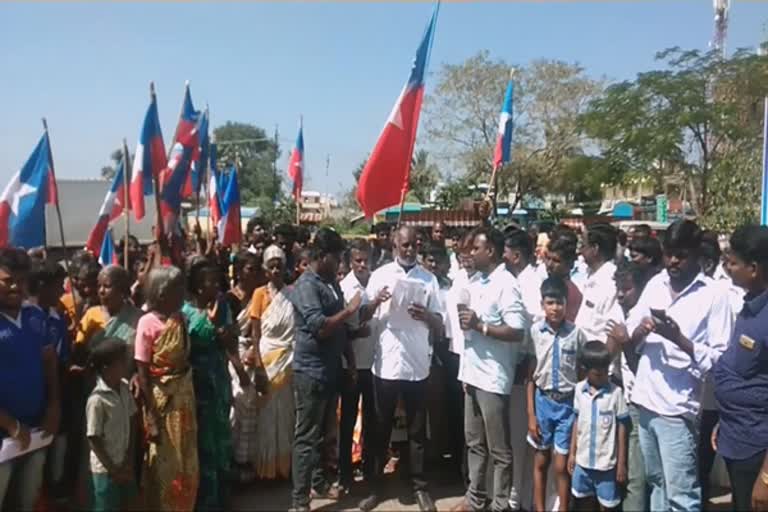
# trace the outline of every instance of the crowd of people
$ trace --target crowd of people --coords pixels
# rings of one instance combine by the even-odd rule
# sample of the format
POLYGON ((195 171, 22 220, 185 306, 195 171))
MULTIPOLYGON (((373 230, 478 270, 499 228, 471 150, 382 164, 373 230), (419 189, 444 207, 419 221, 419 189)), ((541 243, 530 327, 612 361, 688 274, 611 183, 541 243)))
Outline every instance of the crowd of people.
POLYGON ((65 266, 39 251, 0 249, 0 503, 5 510, 63 506, 99 510, 230 510, 233 486, 274 479, 291 480, 291 509, 308 512, 312 499, 358 494, 360 511, 374 510, 387 496, 384 474, 395 468, 410 482, 414 501, 422 511, 437 510, 427 481, 430 461, 451 470, 467 489, 456 510, 576 509, 701 511, 710 496, 710 476, 716 452, 726 461, 735 510, 768 510, 768 227, 744 226, 725 239, 688 220, 675 221, 662 235, 641 224, 625 233, 607 224, 525 230, 516 225, 458 230, 437 222, 430 230, 377 223, 370 238, 346 240, 332 229, 267 224, 256 217, 249 222, 241 248, 228 249, 204 239, 198 231, 184 248, 142 247, 132 238, 120 244, 122 266, 100 266, 89 252, 77 252, 65 266))

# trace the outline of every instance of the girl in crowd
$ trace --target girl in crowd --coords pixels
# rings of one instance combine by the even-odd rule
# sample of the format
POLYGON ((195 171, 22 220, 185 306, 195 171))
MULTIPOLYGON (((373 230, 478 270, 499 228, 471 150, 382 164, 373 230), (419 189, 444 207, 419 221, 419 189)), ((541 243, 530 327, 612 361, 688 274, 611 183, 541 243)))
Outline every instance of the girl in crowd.
POLYGON ((200 469, 200 482, 195 510, 227 510, 229 503, 229 472, 233 454, 229 413, 231 394, 230 378, 227 366, 229 352, 235 352, 237 337, 226 301, 219 293, 220 273, 218 265, 214 261, 202 256, 192 256, 187 263, 187 285, 188 299, 182 309, 188 330, 191 344, 190 362, 192 367, 198 429, 197 438, 197 447, 200 469))
POLYGON ((294 309, 285 292, 283 277, 285 273, 286 257, 282 249, 273 244, 265 250, 263 262, 270 283, 255 290, 250 308, 252 345, 245 353, 246 364, 255 369, 257 375, 264 375, 269 382, 267 393, 258 403, 258 414, 255 421, 259 428, 253 451, 252 460, 257 476, 264 479, 289 478, 295 414, 291 382, 294 341, 294 309))
POLYGON ((195 396, 189 362, 190 344, 183 318, 180 313, 184 296, 184 281, 182 271, 175 267, 160 267, 150 271, 147 278, 145 294, 148 311, 138 322, 136 337, 135 354, 141 391, 143 397, 145 424, 148 444, 143 475, 143 487, 148 509, 162 511, 191 511, 195 507, 199 478, 197 443, 197 418, 195 408, 195 396))
MULTIPOLYGON (((250 386, 242 387, 240 383, 242 379, 238 372, 237 361, 231 361, 230 373, 232 378, 233 398, 232 434, 233 438, 234 460, 237 465, 237 479, 243 483, 253 480, 255 476, 252 465, 256 434, 256 405, 254 399, 254 389, 250 386)), ((237 254, 234 264, 235 284, 228 294, 229 303, 236 318, 239 332, 238 351, 237 357, 241 366, 246 352, 251 345, 251 324, 250 311, 255 289, 265 284, 266 278, 261 262, 263 253, 263 248, 259 254, 243 251, 237 254)), ((246 368, 249 381, 254 379, 253 366, 246 368)))

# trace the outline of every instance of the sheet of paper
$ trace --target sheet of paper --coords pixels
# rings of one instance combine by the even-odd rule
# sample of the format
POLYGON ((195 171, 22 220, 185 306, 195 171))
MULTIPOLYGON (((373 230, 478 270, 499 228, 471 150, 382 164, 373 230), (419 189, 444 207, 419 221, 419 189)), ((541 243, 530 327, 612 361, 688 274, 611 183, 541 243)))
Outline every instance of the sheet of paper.
POLYGON ((408 311, 408 307, 412 304, 420 304, 426 306, 427 298, 427 290, 424 284, 413 280, 401 279, 396 282, 393 288, 389 313, 389 319, 388 323, 391 328, 407 328, 412 327, 413 321, 408 311))
POLYGON ((53 441, 54 436, 48 436, 44 437, 42 430, 33 430, 30 434, 30 444, 26 450, 21 450, 21 444, 16 440, 9 438, 3 439, 0 449, 0 463, 2 463, 47 446, 53 441))

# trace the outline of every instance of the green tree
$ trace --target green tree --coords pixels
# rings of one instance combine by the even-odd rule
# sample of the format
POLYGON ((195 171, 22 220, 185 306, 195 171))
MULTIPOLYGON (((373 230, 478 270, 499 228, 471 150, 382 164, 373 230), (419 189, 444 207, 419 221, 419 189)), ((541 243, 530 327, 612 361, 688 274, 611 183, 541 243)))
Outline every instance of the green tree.
MULTIPOLYGON (((580 114, 585 111, 591 99, 602 91, 602 83, 587 76, 581 66, 554 60, 538 60, 525 67, 518 68, 515 75, 514 122, 512 162, 499 173, 500 192, 514 192, 513 208, 526 196, 540 196, 548 192, 567 192, 571 183, 562 178, 570 160, 584 153, 584 145, 577 121, 580 114)), ((426 102, 427 134, 432 144, 440 148, 439 156, 448 160, 456 172, 486 182, 490 177, 500 109, 510 73, 510 64, 500 59, 492 60, 488 51, 483 51, 459 64, 446 64, 439 70, 436 89, 426 102)))
POLYGON ((657 59, 663 63, 663 69, 638 74, 635 79, 610 86, 603 96, 595 100, 581 120, 585 135, 596 141, 608 166, 623 176, 652 176, 658 193, 671 178, 682 178, 692 198, 697 213, 704 218, 713 218, 713 209, 725 207, 724 199, 734 190, 739 188, 732 180, 739 176, 752 182, 749 170, 733 167, 748 164, 754 144, 759 144, 760 120, 755 108, 768 90, 768 63, 765 58, 743 51, 737 51, 731 58, 723 59, 718 52, 703 53, 672 48, 657 54, 657 59))
MULTIPOLYGON (((100 173, 102 179, 107 180, 112 180, 117 172, 117 167, 121 161, 123 157, 123 152, 122 148, 118 148, 110 154, 110 165, 105 166, 101 168, 100 173)), ((133 159, 133 155, 131 155, 131 162, 133 159)))
POLYGON ((229 121, 213 130, 217 144, 219 164, 223 166, 233 163, 237 165, 242 205, 265 204, 265 198, 271 203, 280 198, 283 172, 275 168, 274 164, 280 156, 280 149, 274 138, 267 135, 264 129, 250 124, 229 121))

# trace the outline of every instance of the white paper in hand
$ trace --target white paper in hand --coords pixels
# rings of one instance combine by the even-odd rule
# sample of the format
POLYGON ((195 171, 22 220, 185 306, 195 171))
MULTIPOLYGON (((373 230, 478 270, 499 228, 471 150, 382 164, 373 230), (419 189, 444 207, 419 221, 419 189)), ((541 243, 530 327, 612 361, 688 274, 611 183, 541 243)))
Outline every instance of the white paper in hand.
POLYGON ((408 307, 412 304, 418 304, 426 306, 427 298, 427 290, 423 283, 417 281, 405 279, 401 279, 396 282, 393 288, 389 313, 389 324, 390 328, 407 328, 412 326, 412 319, 408 311, 408 307))
POLYGON ((20 442, 10 438, 3 439, 0 449, 0 464, 47 446, 53 441, 53 436, 43 436, 42 430, 37 429, 30 432, 30 443, 26 450, 22 450, 20 442))

